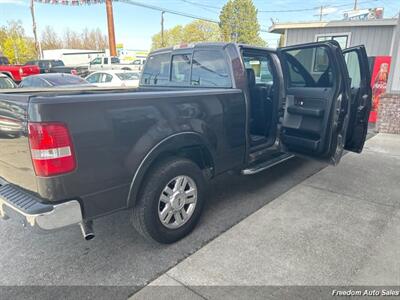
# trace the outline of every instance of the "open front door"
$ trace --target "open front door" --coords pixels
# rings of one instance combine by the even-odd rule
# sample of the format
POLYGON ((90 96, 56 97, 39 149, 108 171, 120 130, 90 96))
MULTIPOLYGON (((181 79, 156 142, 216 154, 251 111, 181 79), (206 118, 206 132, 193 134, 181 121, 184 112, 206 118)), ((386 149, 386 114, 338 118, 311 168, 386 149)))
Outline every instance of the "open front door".
POLYGON ((338 43, 334 41, 291 46, 278 49, 278 54, 280 58, 284 76, 286 94, 285 99, 283 116, 281 120, 280 141, 283 151, 311 158, 328 162, 332 164, 337 164, 342 156, 349 117, 350 107, 349 103, 350 95, 349 78, 344 57, 338 43))
POLYGON ((370 74, 367 54, 364 46, 359 46, 350 48, 343 51, 348 71, 351 81, 351 108, 348 128, 346 138, 345 149, 354 152, 360 153, 362 150, 365 142, 368 129, 368 120, 371 108, 372 98, 372 90, 370 84, 370 74))

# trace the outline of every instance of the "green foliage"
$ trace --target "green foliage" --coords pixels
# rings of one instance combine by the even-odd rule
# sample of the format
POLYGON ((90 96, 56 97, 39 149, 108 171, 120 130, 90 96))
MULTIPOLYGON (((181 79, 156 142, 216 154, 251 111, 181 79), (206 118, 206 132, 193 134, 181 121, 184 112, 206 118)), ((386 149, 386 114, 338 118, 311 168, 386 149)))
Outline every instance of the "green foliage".
POLYGON ((33 39, 27 36, 20 21, 11 21, 5 26, 0 27, 0 51, 4 56, 8 57, 11 63, 15 64, 24 63, 29 60, 37 58, 37 54, 35 48, 33 39))
POLYGON ((260 46, 266 46, 266 42, 260 37, 260 26, 257 17, 257 10, 252 0, 229 0, 223 7, 220 14, 220 23, 222 36, 224 41, 228 41, 248 44, 260 46))
POLYGON ((218 25, 216 24, 200 20, 197 20, 192 22, 185 26, 181 26, 179 25, 167 30, 164 30, 164 44, 162 41, 161 32, 156 34, 152 36, 152 50, 164 47, 168 47, 182 43, 204 42, 209 41, 209 42, 221 40, 220 30, 218 25))

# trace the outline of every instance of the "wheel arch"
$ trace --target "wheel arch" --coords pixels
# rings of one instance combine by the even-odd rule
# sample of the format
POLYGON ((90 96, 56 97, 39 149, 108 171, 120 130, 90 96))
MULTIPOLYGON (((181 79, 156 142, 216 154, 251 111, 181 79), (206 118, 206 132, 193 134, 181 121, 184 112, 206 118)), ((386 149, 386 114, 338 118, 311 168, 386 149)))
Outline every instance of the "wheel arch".
POLYGON ((145 177, 154 165, 165 158, 173 156, 189 159, 198 165, 203 171, 206 176, 210 178, 214 176, 215 166, 215 154, 211 149, 211 148, 200 134, 193 132, 185 132, 172 135, 165 138, 153 147, 140 162, 140 164, 134 174, 130 185, 127 202, 128 207, 132 207, 135 205, 138 193, 145 177))

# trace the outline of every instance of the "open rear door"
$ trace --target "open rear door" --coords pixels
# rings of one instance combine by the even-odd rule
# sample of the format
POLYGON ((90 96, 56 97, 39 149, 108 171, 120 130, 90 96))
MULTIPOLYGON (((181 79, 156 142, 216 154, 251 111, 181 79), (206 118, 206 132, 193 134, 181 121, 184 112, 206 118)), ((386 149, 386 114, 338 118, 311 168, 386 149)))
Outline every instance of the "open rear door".
POLYGON ((343 51, 348 71, 351 81, 351 106, 349 122, 345 145, 344 149, 354 152, 360 153, 362 150, 365 142, 368 129, 368 120, 371 108, 372 98, 372 90, 370 84, 370 73, 367 54, 364 46, 359 46, 355 47, 349 48, 343 51))
POLYGON ((345 141, 350 109, 350 82, 343 54, 338 43, 334 41, 291 46, 278 49, 278 54, 280 58, 284 76, 286 96, 283 106, 283 117, 280 122, 280 140, 282 151, 323 161, 333 164, 337 164, 342 156, 345 141))

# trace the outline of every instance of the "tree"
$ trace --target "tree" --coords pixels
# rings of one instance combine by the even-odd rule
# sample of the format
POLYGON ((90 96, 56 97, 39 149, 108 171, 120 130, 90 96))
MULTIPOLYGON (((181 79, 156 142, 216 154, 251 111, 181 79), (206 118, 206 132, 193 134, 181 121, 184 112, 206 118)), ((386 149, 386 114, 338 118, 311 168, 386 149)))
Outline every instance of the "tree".
POLYGON ((56 49, 62 48, 63 44, 62 40, 59 37, 52 27, 48 26, 46 26, 42 33, 41 38, 41 46, 43 50, 56 49))
POLYGON ((205 21, 200 20, 196 20, 184 26, 179 25, 172 28, 168 30, 164 30, 164 42, 162 45, 161 34, 160 32, 152 36, 152 49, 167 47, 182 43, 188 43, 212 41, 221 41, 221 36, 219 26, 216 24, 205 21))
POLYGON ((220 14, 220 23, 222 36, 224 41, 228 41, 248 44, 260 46, 266 46, 266 42, 260 37, 260 26, 257 17, 257 10, 252 0, 229 0, 223 7, 220 14))
POLYGON ((183 34, 183 41, 188 43, 195 42, 203 42, 207 41, 210 42, 221 41, 221 34, 220 29, 218 25, 213 23, 201 20, 195 20, 184 27, 183 34))
POLYGON ((1 27, 0 32, 0 51, 7 57, 8 57, 11 63, 23 63, 29 60, 35 59, 37 55, 36 52, 34 42, 31 37, 27 37, 23 28, 21 21, 11 21, 5 26, 1 27))

